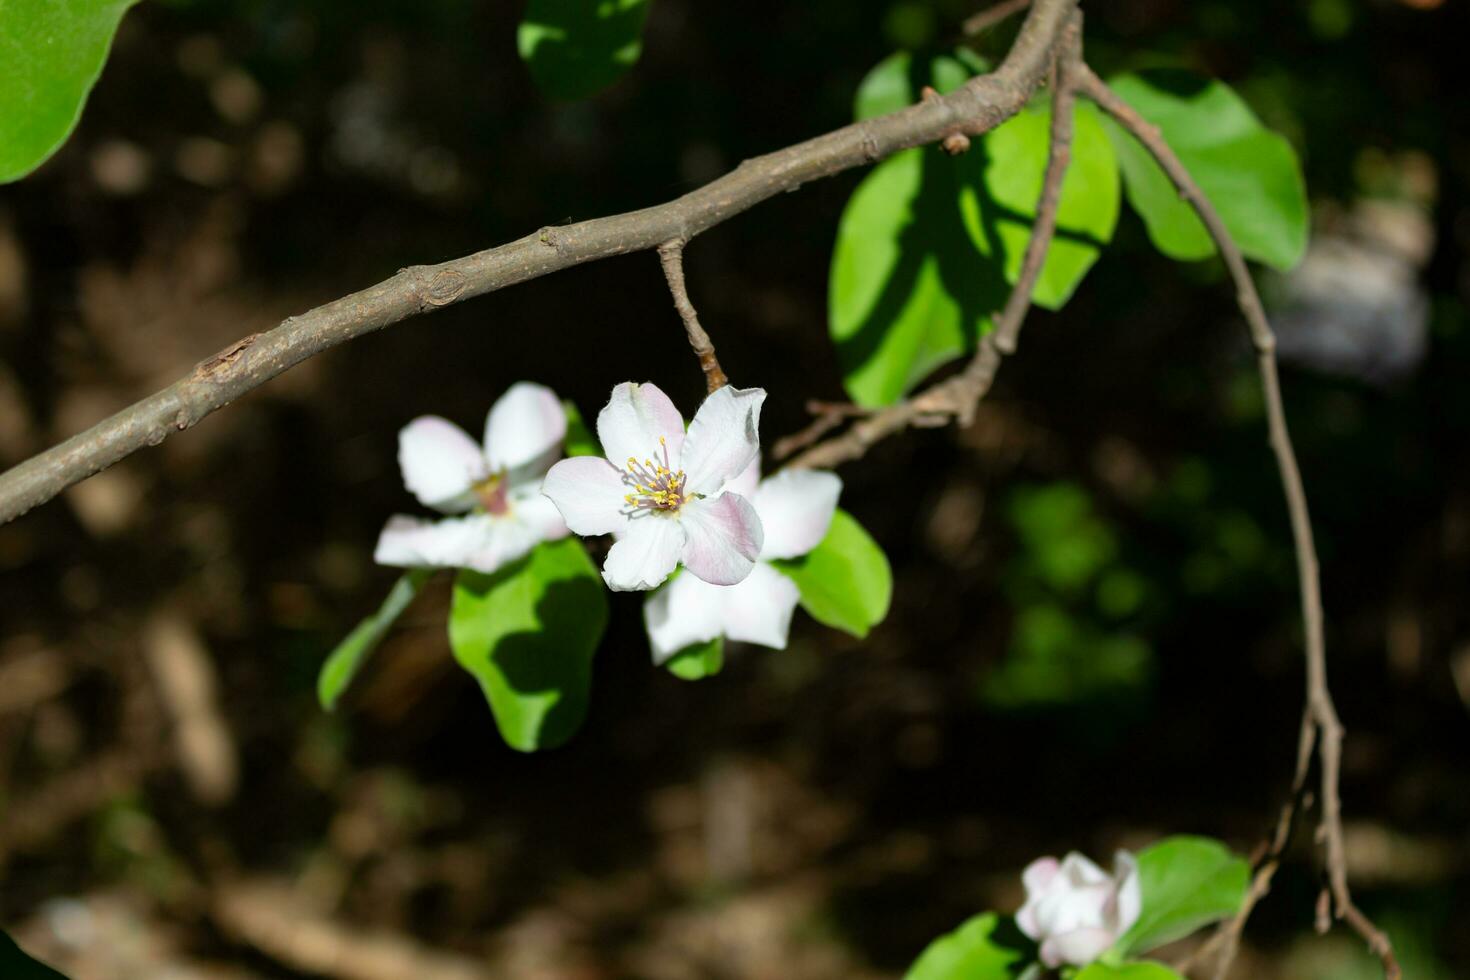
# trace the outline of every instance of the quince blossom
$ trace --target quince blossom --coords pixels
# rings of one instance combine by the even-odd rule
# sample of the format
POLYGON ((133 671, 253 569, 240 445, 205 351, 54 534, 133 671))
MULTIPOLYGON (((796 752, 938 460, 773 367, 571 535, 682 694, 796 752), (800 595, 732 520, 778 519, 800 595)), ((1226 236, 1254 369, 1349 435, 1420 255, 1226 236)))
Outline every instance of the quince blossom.
POLYGON ((580 535, 612 534, 617 538, 604 563, 603 578, 614 592, 656 588, 681 563, 695 576, 715 585, 734 585, 751 573, 763 542, 761 523, 746 497, 722 489, 759 454, 758 426, 765 390, 721 387, 702 403, 686 433, 682 415, 656 385, 626 382, 616 386, 597 420, 597 434, 608 458, 585 456, 561 460, 547 474, 543 489, 572 531, 580 535))
POLYGON ((426 506, 454 516, 435 521, 397 515, 390 519, 381 534, 373 557, 380 564, 399 567, 466 568, 488 574, 526 554, 539 542, 565 537, 568 531, 556 510, 539 492, 543 475, 561 453, 567 425, 564 409, 550 388, 521 381, 505 391, 488 412, 483 446, 477 444, 463 429, 440 417, 427 415, 413 420, 399 434, 399 461, 406 487, 426 506))
POLYGON ((1033 861, 1022 873, 1028 899, 1015 918, 1022 932, 1040 943, 1040 959, 1050 969, 1065 964, 1081 966, 1092 962, 1122 937, 1137 920, 1141 912, 1142 896, 1136 858, 1122 849, 1116 855, 1111 877, 1082 854, 1071 852, 1060 863, 1051 856, 1033 861))
POLYGON ((778 649, 786 647, 791 619, 800 594, 794 582, 771 565, 771 560, 797 558, 813 550, 827 534, 842 487, 841 479, 833 473, 809 470, 783 471, 761 481, 758 458, 725 488, 749 498, 764 530, 764 542, 753 570, 745 580, 731 587, 712 585, 692 576, 680 576, 648 599, 643 612, 655 663, 659 665, 681 649, 722 636, 778 649))

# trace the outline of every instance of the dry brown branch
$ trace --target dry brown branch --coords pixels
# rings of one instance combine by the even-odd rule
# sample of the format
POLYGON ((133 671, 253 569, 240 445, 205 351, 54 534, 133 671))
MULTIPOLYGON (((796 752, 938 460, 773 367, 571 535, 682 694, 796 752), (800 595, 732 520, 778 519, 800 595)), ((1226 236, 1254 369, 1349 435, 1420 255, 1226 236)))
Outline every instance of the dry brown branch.
MULTIPOLYGON (((841 434, 808 448, 786 465, 796 468, 828 468, 862 457, 873 444, 908 427, 931 427, 953 419, 966 426, 972 421, 976 407, 988 391, 1003 357, 1013 352, 1056 227, 1061 188, 1070 161, 1075 93, 1075 68, 1080 62, 1081 14, 1076 13, 1065 30, 1054 70, 1049 154, 1034 223, 1017 280, 991 332, 981 339, 976 353, 962 371, 893 406, 870 413, 841 434)), ((812 440, 811 432, 823 424, 820 419, 790 440, 812 440)), ((834 421, 817 435, 836 427, 834 421)), ((784 440, 776 446, 778 451, 789 442, 784 440)))
POLYGON ((388 280, 285 321, 273 329, 243 339, 199 363, 187 377, 0 475, 0 523, 9 521, 134 452, 188 427, 299 363, 337 345, 421 313, 580 264, 678 241, 684 242, 767 199, 808 182, 880 160, 900 150, 941 141, 953 133, 979 134, 995 127, 1021 109, 1049 68, 1076 0, 1037 0, 1002 66, 956 90, 884 116, 863 120, 767 155, 747 160, 728 174, 673 201, 646 209, 548 228, 514 242, 437 265, 406 268, 388 280))
POLYGON ((1289 515, 1297 561, 1301 607, 1306 639, 1307 701, 1298 747, 1294 786, 1298 792, 1305 782, 1315 746, 1320 765, 1321 818, 1318 833, 1324 846, 1332 912, 1358 932, 1382 962, 1386 978, 1397 980, 1401 973, 1388 939, 1354 905, 1348 885, 1339 786, 1343 732, 1327 683, 1323 611, 1317 557, 1307 501, 1282 402, 1274 336, 1244 258, 1215 209, 1166 142, 1157 127, 1147 122, 1085 65, 1079 70, 1079 89, 1143 144, 1202 220, 1226 264, 1236 288, 1237 301, 1249 327, 1265 398, 1270 445, 1278 466, 1289 515))
POLYGON ((680 239, 658 245, 657 251, 676 309, 684 323, 690 344, 698 360, 705 377, 708 393, 712 393, 727 384, 728 380, 718 361, 713 343, 700 323, 695 309, 688 295, 683 268, 682 255, 684 243, 680 239))
POLYGON ((993 5, 972 15, 963 22, 960 32, 967 37, 974 37, 988 30, 1029 6, 1031 0, 1001 0, 993 5))

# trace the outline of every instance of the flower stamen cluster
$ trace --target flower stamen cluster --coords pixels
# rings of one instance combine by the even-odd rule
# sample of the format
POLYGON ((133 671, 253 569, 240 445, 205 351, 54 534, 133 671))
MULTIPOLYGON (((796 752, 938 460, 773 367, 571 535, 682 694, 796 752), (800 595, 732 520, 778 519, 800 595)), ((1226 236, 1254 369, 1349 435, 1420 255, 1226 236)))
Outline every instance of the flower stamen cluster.
POLYGON ((624 501, 634 511, 676 511, 693 496, 684 494, 686 479, 684 470, 671 470, 666 437, 659 436, 662 464, 647 458, 640 463, 635 457, 628 457, 622 482, 634 488, 634 492, 624 495, 624 501))

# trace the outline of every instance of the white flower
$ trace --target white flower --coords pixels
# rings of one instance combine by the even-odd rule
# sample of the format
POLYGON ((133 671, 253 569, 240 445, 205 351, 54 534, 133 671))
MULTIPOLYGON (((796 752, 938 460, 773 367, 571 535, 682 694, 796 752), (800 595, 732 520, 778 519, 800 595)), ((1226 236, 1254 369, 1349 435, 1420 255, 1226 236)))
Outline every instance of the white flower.
POLYGON ((554 507, 540 493, 541 480, 548 467, 559 457, 566 430, 566 414, 555 393, 543 386, 522 381, 512 386, 495 402, 487 416, 483 448, 455 424, 433 415, 415 419, 399 433, 399 460, 405 485, 423 504, 446 514, 466 514, 433 521, 398 515, 391 518, 380 535, 374 557, 378 563, 391 566, 467 568, 489 574, 528 553, 538 542, 564 537, 568 530, 554 507))
POLYGON ((732 585, 750 574, 762 544, 762 527, 747 499, 721 488, 759 455, 758 426, 765 390, 721 388, 704 400, 686 433, 680 412, 656 385, 620 383, 597 418, 597 433, 608 459, 585 456, 559 461, 547 475, 543 488, 572 531, 581 535, 614 534, 617 538, 604 564, 603 578, 615 592, 656 588, 680 562, 697 577, 714 584, 732 585))
POLYGON ((815 548, 827 534, 842 486, 840 478, 831 473, 811 470, 783 471, 761 482, 758 458, 725 488, 748 497, 764 529, 764 542, 755 567, 746 579, 730 587, 711 585, 692 576, 681 576, 647 599, 643 612, 655 663, 661 663, 683 648, 721 636, 780 649, 786 646, 791 618, 800 596, 796 584, 769 564, 770 560, 800 557, 815 548))
POLYGON ((1082 855, 1073 851, 1061 863, 1049 856, 1034 861, 1022 872, 1028 900, 1016 916, 1017 925, 1027 936, 1039 942, 1041 960, 1049 969, 1065 964, 1081 966, 1092 962, 1127 932, 1140 916, 1142 895, 1135 857, 1122 849, 1116 855, 1112 877, 1082 855))

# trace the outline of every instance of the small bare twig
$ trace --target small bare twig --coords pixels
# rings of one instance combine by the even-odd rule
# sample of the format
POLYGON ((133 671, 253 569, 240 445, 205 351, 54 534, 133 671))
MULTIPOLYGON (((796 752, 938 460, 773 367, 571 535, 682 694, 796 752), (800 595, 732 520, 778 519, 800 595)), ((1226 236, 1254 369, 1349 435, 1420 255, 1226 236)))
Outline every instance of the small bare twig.
MULTIPOLYGON (((1321 818, 1318 832, 1325 849, 1332 912, 1354 929, 1380 958, 1387 980, 1397 980, 1401 973, 1388 938, 1354 905, 1348 884, 1339 788, 1343 731, 1327 683, 1323 614, 1317 557, 1304 487, 1285 415, 1275 351, 1276 341, 1243 256, 1217 212, 1154 125, 1147 122, 1084 64, 1079 71, 1079 88, 1143 144, 1205 224, 1235 283, 1238 303, 1249 327, 1265 398, 1270 445, 1275 455, 1287 505, 1297 559, 1300 597, 1306 640, 1307 702, 1298 747, 1294 789, 1299 791, 1306 779, 1315 745, 1320 764, 1321 818)), ((1241 912, 1241 927, 1250 910, 1249 904, 1241 912)))
MULTIPOLYGON (((786 465, 795 468, 828 468, 862 457, 873 444, 908 427, 934 427, 954 418, 962 425, 970 425, 979 402, 989 390, 1003 356, 1013 353, 1055 230, 1061 189, 1070 160, 1075 94, 1075 70, 1081 59, 1081 13, 1075 13, 1065 29, 1053 73, 1052 113, 1049 154, 1034 223, 1017 280, 991 332, 982 338, 968 366, 961 372, 933 385, 914 397, 868 415, 845 432, 807 449, 786 465)), ((820 419, 804 432, 788 438, 800 440, 820 423, 820 419)), ((821 431, 825 432, 836 426, 834 421, 821 431)))
POLYGON ((680 239, 674 239, 659 245, 657 251, 675 306, 685 326, 690 345, 698 359, 706 380, 707 392, 711 394, 729 382, 718 361, 713 343, 700 323, 695 309, 688 295, 684 275, 682 257, 684 242, 680 239))
POLYGON ((961 33, 966 37, 975 37, 985 32, 1029 6, 1031 0, 1002 0, 993 5, 970 16, 961 24, 961 33))

